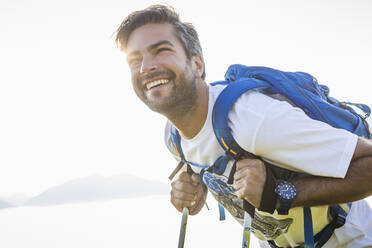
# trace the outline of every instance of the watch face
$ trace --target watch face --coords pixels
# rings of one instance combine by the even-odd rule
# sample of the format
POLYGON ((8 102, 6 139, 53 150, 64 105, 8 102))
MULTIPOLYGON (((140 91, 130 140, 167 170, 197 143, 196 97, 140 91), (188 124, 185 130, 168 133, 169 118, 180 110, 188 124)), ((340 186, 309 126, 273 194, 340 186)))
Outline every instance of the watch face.
POLYGON ((296 194, 297 194, 295 186, 292 183, 284 181, 278 184, 275 190, 278 196, 284 199, 290 200, 295 198, 296 194))

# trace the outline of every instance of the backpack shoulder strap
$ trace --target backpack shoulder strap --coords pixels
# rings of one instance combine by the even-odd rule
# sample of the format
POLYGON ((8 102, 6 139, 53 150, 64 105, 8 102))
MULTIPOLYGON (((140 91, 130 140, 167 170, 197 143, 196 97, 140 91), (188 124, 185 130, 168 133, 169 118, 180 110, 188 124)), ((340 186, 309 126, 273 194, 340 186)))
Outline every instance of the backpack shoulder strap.
POLYGON ((172 144, 173 145, 176 152, 179 157, 180 157, 183 162, 185 159, 182 149, 181 144, 181 140, 180 135, 176 128, 172 125, 170 125, 170 136, 172 144))
POLYGON ((177 129, 172 125, 170 125, 170 131, 169 129, 171 143, 177 155, 180 159, 182 163, 189 164, 190 166, 194 166, 199 168, 202 169, 206 169, 210 166, 208 165, 203 165, 199 164, 189 161, 186 159, 182 149, 181 142, 181 137, 177 129))
POLYGON ((223 90, 217 98, 215 103, 213 107, 212 118, 212 123, 215 135, 219 143, 228 155, 229 154, 235 158, 240 156, 245 152, 237 143, 233 137, 228 126, 228 114, 232 106, 239 97, 244 93, 250 90, 262 87, 270 87, 269 83, 257 79, 251 78, 246 79, 229 83, 223 90))
MULTIPOLYGON (((171 180, 173 180, 174 176, 181 170, 185 163, 185 161, 184 157, 180 143, 180 136, 178 132, 174 126, 172 125, 170 125, 169 131, 170 135, 170 139, 171 143, 174 148, 175 151, 180 159, 180 161, 177 166, 168 177, 171 180)), ((187 168, 189 172, 189 165, 187 168)))

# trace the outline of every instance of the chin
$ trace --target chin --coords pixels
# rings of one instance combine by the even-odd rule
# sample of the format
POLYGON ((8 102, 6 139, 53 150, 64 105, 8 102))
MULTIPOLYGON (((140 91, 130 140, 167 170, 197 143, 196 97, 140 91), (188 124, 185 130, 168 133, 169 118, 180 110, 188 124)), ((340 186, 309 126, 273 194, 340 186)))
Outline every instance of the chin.
POLYGON ((145 104, 149 107, 148 108, 155 112, 162 114, 165 114, 170 112, 171 110, 171 106, 170 106, 166 104, 155 104, 157 105, 153 104, 145 104))
POLYGON ((153 101, 148 101, 144 102, 147 106, 147 107, 153 111, 161 114, 166 115, 173 112, 177 111, 175 107, 176 105, 177 107, 177 103, 174 102, 174 99, 170 98, 172 99, 162 99, 162 101, 157 101, 151 102, 153 101))

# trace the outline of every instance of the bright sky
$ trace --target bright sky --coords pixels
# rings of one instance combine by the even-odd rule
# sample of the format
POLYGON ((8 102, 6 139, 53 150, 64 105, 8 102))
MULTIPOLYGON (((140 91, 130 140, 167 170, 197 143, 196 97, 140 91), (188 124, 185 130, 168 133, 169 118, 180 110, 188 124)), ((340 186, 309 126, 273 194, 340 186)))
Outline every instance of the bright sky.
MULTIPOLYGON (((49 187, 71 179, 96 173, 107 175, 122 173, 129 173, 158 181, 167 182, 167 177, 176 164, 167 152, 162 140, 164 118, 148 110, 136 97, 131 87, 130 78, 124 55, 115 48, 113 33, 127 14, 157 2, 151 1, 37 0, 3 0, 0 4, 0 122, 0 195, 8 195, 16 193, 35 195, 49 187)), ((267 66, 289 71, 303 70, 312 74, 331 88, 331 95, 343 100, 372 103, 370 89, 371 80, 370 75, 372 52, 372 2, 366 0, 310 1, 298 0, 264 1, 260 0, 224 1, 189 1, 166 1, 180 11, 182 20, 193 22, 199 33, 205 56, 208 82, 222 79, 228 65, 234 63, 267 66)))

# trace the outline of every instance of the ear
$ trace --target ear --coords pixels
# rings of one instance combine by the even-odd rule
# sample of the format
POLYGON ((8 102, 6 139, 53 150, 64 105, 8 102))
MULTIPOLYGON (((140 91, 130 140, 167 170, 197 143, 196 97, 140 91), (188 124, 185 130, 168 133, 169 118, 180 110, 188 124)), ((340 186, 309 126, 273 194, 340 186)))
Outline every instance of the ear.
POLYGON ((201 57, 202 56, 196 55, 191 58, 192 66, 193 71, 195 76, 198 76, 196 77, 201 78, 204 71, 204 66, 203 61, 201 57))

